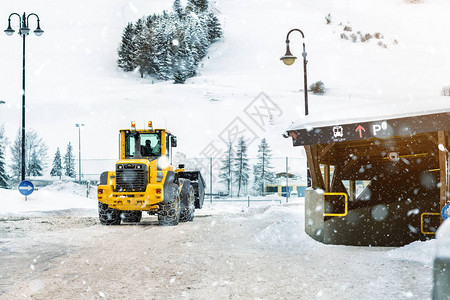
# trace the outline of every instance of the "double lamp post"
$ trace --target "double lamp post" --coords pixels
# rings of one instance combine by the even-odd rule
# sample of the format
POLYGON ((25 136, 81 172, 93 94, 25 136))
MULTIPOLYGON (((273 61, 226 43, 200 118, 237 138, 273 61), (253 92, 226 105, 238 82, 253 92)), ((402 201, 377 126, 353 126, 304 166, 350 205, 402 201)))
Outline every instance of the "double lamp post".
POLYGON ((37 36, 41 36, 44 32, 40 27, 40 21, 39 17, 35 13, 31 13, 26 15, 25 11, 22 16, 16 13, 11 13, 8 18, 8 28, 4 31, 9 37, 16 31, 11 27, 11 17, 16 15, 19 19, 20 28, 18 33, 22 36, 23 40, 23 57, 22 80, 22 87, 23 91, 22 96, 22 131, 21 162, 21 177, 22 181, 25 180, 25 140, 26 135, 25 130, 25 64, 26 42, 26 36, 30 33, 29 24, 29 20, 30 16, 35 16, 37 19, 37 28, 33 31, 37 36))

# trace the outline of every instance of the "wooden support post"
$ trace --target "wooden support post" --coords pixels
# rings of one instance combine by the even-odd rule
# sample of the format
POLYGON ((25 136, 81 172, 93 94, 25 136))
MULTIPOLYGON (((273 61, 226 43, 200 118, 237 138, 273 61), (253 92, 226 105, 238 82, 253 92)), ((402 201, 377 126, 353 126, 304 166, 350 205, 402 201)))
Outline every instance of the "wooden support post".
POLYGON ((325 190, 326 192, 330 192, 330 166, 329 164, 325 164, 324 167, 324 178, 325 190))
POLYGON ((440 177, 440 205, 441 211, 446 204, 450 203, 450 184, 449 155, 450 145, 448 135, 445 131, 438 131, 439 155, 440 177))
POLYGON ((319 164, 318 159, 317 145, 312 145, 308 146, 304 146, 306 153, 308 164, 310 170, 312 182, 312 188, 319 188, 325 190, 325 188, 324 183, 319 164))
POLYGON ((356 199, 356 184, 354 180, 350 180, 349 185, 350 183, 349 192, 351 201, 355 201, 356 199))

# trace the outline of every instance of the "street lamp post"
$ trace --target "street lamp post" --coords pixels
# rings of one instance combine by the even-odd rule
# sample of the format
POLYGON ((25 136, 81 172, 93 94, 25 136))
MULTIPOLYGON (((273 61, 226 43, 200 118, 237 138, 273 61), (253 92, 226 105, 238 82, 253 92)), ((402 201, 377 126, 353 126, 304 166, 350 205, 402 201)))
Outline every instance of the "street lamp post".
MULTIPOLYGON (((307 54, 305 48, 305 40, 303 32, 299 29, 293 29, 288 32, 286 39, 286 52, 284 56, 280 58, 285 64, 289 66, 293 64, 297 58, 291 53, 289 45, 290 44, 289 35, 294 31, 298 31, 302 35, 303 43, 303 50, 302 54, 303 58, 304 84, 304 99, 305 111, 305 115, 306 117, 309 113, 308 106, 308 100, 307 77, 307 62, 306 58, 307 54)), ((307 187, 311 186, 311 177, 309 167, 307 162, 306 168, 307 166, 307 187)))
POLYGON ((288 32, 286 39, 286 52, 284 56, 280 58, 286 65, 292 65, 295 61, 297 58, 290 51, 289 43, 290 44, 289 36, 293 31, 297 31, 301 33, 303 40, 303 54, 302 52, 303 60, 304 82, 304 91, 305 116, 309 114, 308 109, 308 100, 307 79, 307 62, 306 58, 307 54, 305 50, 305 48, 304 35, 302 31, 298 29, 293 29, 288 32))
POLYGON ((41 36, 44 32, 40 27, 40 20, 38 16, 34 13, 28 14, 28 17, 24 11, 22 17, 16 13, 11 13, 8 18, 8 28, 4 31, 9 37, 16 31, 11 28, 11 17, 15 15, 19 18, 19 23, 21 26, 18 33, 22 36, 23 40, 23 57, 22 80, 22 87, 23 91, 22 96, 22 144, 21 151, 22 159, 21 166, 22 168, 21 173, 21 177, 22 181, 25 180, 25 52, 26 48, 25 45, 26 37, 30 32, 28 20, 30 16, 35 16, 37 19, 37 28, 33 31, 37 36, 41 36))
POLYGON ((79 134, 79 182, 81 185, 81 127, 86 126, 83 124, 78 124, 77 122, 76 127, 78 128, 79 134))

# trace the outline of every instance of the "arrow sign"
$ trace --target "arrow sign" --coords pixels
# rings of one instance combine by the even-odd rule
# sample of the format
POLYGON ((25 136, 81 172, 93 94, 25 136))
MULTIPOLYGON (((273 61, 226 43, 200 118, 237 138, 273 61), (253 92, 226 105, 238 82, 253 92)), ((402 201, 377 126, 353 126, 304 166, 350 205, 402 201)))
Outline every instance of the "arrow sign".
POLYGON ((362 131, 366 132, 364 131, 366 131, 365 128, 360 125, 356 128, 355 132, 358 132, 359 131, 360 138, 362 138, 362 131))
POLYGON ((19 185, 19 191, 22 195, 27 196, 31 194, 34 190, 34 185, 29 181, 22 181, 19 185))

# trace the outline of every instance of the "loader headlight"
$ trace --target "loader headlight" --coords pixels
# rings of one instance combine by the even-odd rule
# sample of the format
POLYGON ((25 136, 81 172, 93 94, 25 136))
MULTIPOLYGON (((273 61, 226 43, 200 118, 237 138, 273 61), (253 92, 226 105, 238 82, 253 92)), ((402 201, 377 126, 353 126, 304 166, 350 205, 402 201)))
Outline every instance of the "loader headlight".
POLYGON ((119 169, 123 169, 123 165, 117 165, 118 170, 119 169))
POLYGON ((161 182, 163 179, 163 172, 159 171, 157 173, 157 182, 161 182))
POLYGON ((163 157, 158 158, 157 165, 158 169, 160 170, 168 168, 170 164, 169 165, 169 161, 167 157, 165 156, 161 156, 163 157))

